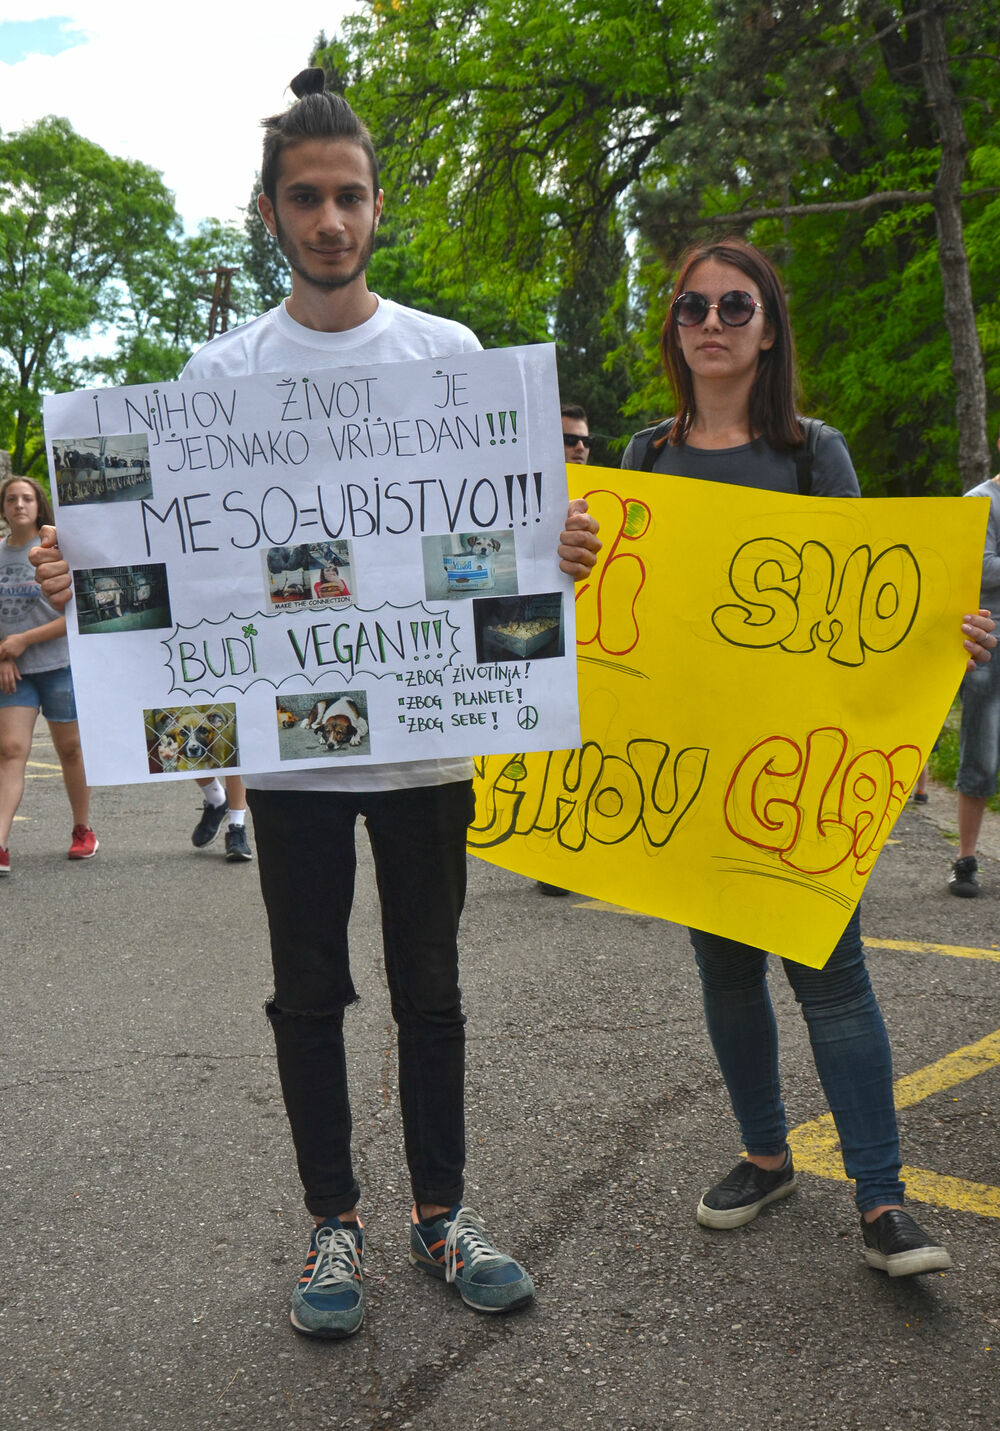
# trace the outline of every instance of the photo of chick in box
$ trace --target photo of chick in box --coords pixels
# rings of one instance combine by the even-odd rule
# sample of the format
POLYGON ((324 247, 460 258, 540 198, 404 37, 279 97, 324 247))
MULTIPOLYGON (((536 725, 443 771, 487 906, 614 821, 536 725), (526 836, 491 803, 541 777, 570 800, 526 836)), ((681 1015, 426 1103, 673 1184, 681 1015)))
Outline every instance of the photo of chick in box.
POLYGON ((545 593, 509 598, 485 598, 474 603, 474 620, 477 659, 479 663, 556 657, 564 655, 563 596, 559 593, 545 593))
POLYGON ((518 589, 513 532, 503 530, 471 533, 454 533, 422 537, 422 549, 425 595, 429 601, 469 599, 484 591, 499 595, 515 595, 518 589))

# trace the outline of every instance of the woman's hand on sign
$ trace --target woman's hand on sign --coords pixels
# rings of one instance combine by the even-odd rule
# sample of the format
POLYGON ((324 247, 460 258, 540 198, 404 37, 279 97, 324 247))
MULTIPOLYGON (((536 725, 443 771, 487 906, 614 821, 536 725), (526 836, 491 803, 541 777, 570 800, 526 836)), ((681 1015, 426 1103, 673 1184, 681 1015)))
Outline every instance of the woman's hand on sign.
POLYGON ((980 609, 977 613, 969 614, 964 617, 962 626, 964 647, 969 654, 966 671, 971 671, 990 660, 997 646, 997 637, 993 633, 995 624, 988 609, 980 609))
POLYGON ((590 517, 585 499, 577 498, 570 502, 565 527, 560 536, 558 550, 560 569, 578 581, 589 575, 595 564, 602 545, 597 535, 599 528, 596 518, 590 517))

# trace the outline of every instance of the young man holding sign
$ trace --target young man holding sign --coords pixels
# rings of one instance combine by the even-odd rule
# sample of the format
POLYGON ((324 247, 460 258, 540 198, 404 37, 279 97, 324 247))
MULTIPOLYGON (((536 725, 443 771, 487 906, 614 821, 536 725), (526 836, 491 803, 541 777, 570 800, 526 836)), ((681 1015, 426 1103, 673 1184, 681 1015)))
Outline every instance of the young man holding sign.
MULTIPOLYGON (((468 1305, 485 1312, 505 1312, 531 1301, 534 1286, 523 1266, 491 1244, 479 1215, 462 1204, 464 1165, 464 1017, 458 978, 457 932, 466 888, 466 832, 474 811, 471 759, 457 758, 249 776, 247 782, 257 841, 260 875, 270 928, 276 990, 266 1009, 276 1042, 279 1074, 308 1207, 315 1221, 307 1262, 292 1299, 291 1322, 301 1332, 330 1339, 350 1336, 363 1324, 363 1231, 357 1210, 361 1192, 351 1163, 351 1123, 343 1033, 344 1009, 357 999, 350 973, 347 938, 355 875, 354 827, 359 814, 367 824, 379 887, 386 971, 398 1034, 400 1102, 414 1202, 410 1230, 410 1262, 455 1287, 468 1305)), ((292 293, 283 305, 215 339, 191 359, 181 376, 198 380, 450 356, 481 348, 474 334, 460 324, 403 307, 372 294, 365 279, 384 200, 370 136, 345 100, 323 90, 323 71, 313 68, 291 82, 298 102, 266 121, 259 214, 292 268, 292 293)), ((598 545, 594 520, 571 508, 559 550, 563 570, 578 578, 591 568, 598 545)), ((34 554, 46 592, 68 600, 69 569, 52 548, 34 554)))

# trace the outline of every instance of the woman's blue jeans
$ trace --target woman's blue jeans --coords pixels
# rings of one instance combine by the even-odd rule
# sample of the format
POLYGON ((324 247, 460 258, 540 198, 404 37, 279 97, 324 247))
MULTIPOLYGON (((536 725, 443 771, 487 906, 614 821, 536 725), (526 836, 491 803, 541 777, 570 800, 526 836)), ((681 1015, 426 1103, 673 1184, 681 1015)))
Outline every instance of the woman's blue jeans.
MULTIPOLYGON (((838 1131, 846 1173, 856 1182, 855 1202, 860 1212, 903 1201, 897 1122, 893 1098, 891 1052, 882 1016, 869 980, 860 935, 860 915, 856 910, 825 967, 819 970, 787 959, 781 962, 807 1024, 815 1064, 838 1131)), ((767 986, 767 952, 701 931, 690 930, 700 974, 708 1029, 748 1154, 777 1155, 786 1147, 787 1125, 779 1078, 777 1028, 767 986)))

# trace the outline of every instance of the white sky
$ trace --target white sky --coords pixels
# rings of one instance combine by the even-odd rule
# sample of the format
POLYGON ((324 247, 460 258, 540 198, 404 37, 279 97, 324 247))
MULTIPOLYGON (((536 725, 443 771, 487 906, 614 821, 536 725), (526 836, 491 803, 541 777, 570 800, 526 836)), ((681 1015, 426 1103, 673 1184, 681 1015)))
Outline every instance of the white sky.
POLYGON ((114 155, 139 160, 161 172, 189 231, 207 216, 240 221, 259 163, 261 142, 260 119, 285 107, 293 98, 286 84, 305 65, 318 32, 334 36, 351 0, 176 0, 162 7, 137 0, 126 6, 119 0, 0 0, 0 37, 3 22, 63 17, 85 41, 54 55, 32 55, 15 64, 0 63, 0 131, 12 132, 47 114, 65 116, 80 133, 114 155))

